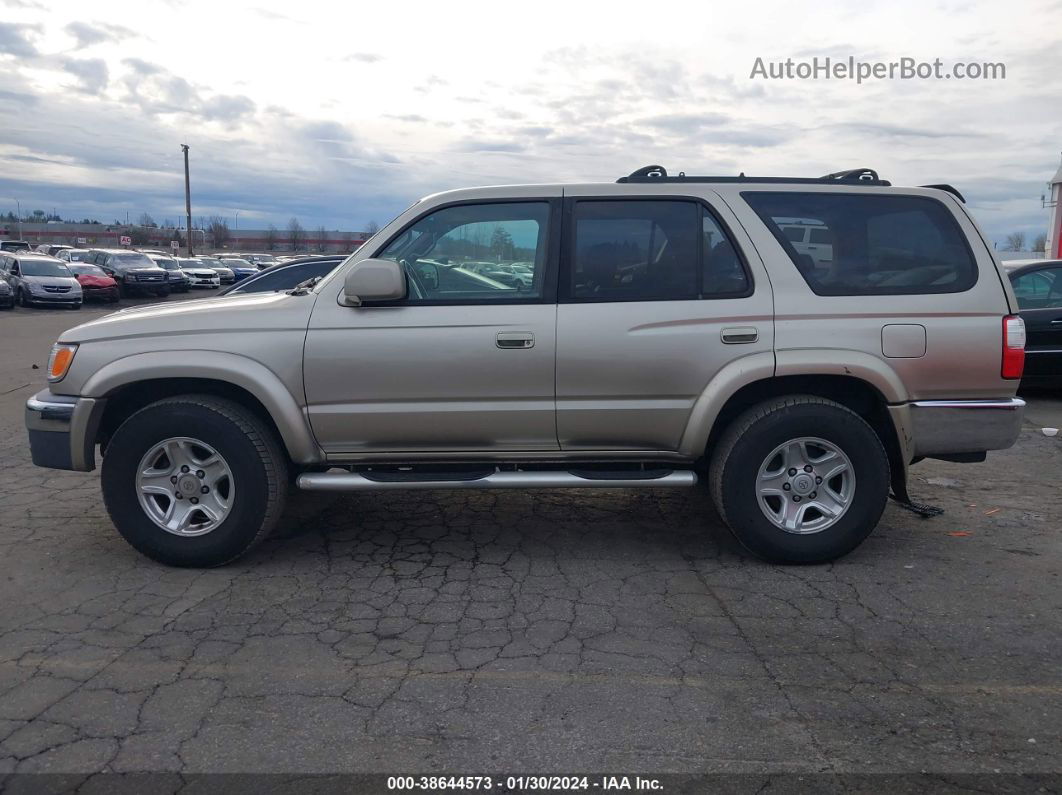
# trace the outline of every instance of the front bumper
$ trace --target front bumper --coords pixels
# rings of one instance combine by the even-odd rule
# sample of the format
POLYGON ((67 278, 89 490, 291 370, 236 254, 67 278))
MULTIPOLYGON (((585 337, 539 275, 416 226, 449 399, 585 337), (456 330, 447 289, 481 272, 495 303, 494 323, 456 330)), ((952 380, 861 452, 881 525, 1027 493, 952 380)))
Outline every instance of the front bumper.
POLYGON ((109 301, 118 299, 119 295, 119 290, 117 285, 106 287, 82 287, 84 300, 96 299, 109 301))
POLYGON ((83 300, 83 293, 77 293, 26 293, 28 302, 32 304, 43 305, 62 305, 81 304, 83 300))
POLYGON ((1009 448, 1017 441, 1022 425, 1025 401, 1017 398, 992 400, 935 400, 919 401, 890 407, 911 458, 916 458, 984 452, 1009 448))
POLYGON ((25 411, 25 423, 28 431, 32 460, 36 466, 66 470, 89 471, 95 469, 95 441, 104 401, 90 398, 55 395, 46 389, 27 400, 25 411))

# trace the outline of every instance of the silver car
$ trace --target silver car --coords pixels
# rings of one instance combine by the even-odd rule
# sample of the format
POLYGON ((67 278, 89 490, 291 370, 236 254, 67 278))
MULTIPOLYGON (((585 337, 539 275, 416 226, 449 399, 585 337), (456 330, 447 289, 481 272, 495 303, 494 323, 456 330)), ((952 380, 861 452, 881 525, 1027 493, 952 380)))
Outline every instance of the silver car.
POLYGON ((10 287, 18 303, 24 307, 39 305, 64 306, 74 310, 82 308, 83 294, 81 286, 75 277, 61 260, 47 255, 24 252, 0 252, 0 276, 10 287))
POLYGON ((767 560, 786 563, 828 562, 853 550, 873 531, 891 494, 918 511, 907 495, 908 467, 927 457, 971 464, 1015 443, 1025 405, 1015 395, 1024 362, 1024 329, 1012 289, 957 190, 947 187, 896 187, 865 168, 811 179, 673 176, 652 166, 612 183, 489 187, 435 194, 413 205, 330 273, 282 290, 129 310, 69 330, 55 343, 46 388, 27 403, 26 420, 36 465, 90 471, 101 448, 104 502, 118 530, 134 547, 158 561, 181 566, 216 566, 241 556, 280 523, 290 482, 305 490, 686 488, 706 483, 720 516, 746 548, 767 560), (797 224, 821 231, 831 249, 828 263, 797 247, 784 228, 797 224), (527 276, 517 282, 492 277, 507 270, 527 276))

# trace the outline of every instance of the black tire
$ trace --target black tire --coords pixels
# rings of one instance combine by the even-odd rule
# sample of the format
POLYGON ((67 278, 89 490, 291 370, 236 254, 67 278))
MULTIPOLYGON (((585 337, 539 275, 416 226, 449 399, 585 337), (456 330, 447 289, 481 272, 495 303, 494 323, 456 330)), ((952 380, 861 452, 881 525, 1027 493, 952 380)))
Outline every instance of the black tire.
POLYGON ((19 288, 18 293, 18 302, 21 307, 27 308, 31 307, 31 303, 27 297, 26 291, 22 288, 19 288))
POLYGON ((77 304, 73 304, 69 307, 73 310, 79 310, 83 307, 81 303, 75 303, 77 304))
POLYGON ((710 457, 709 485, 714 503, 721 517, 741 544, 756 556, 773 563, 798 564, 822 563, 841 557, 856 548, 875 528, 885 507, 890 487, 890 470, 886 452, 876 432, 857 414, 836 402, 813 396, 795 395, 763 402, 736 418, 718 441, 710 457), (817 532, 802 534, 787 532, 773 523, 760 508, 756 482, 766 457, 781 444, 801 437, 815 437, 833 444, 850 459, 855 476, 855 486, 848 508, 835 523, 817 532))
POLYGON ((138 411, 122 423, 109 442, 102 466, 101 483, 105 505, 118 531, 136 550, 163 564, 182 567, 215 567, 234 561, 264 539, 273 530, 284 509, 287 486, 287 459, 272 430, 252 413, 234 401, 207 395, 186 395, 161 400, 138 411), (236 488, 228 515, 215 529, 201 536, 183 537, 167 532, 155 524, 140 505, 136 485, 137 467, 150 448, 165 439, 180 436, 192 437, 210 445, 227 461, 236 488))

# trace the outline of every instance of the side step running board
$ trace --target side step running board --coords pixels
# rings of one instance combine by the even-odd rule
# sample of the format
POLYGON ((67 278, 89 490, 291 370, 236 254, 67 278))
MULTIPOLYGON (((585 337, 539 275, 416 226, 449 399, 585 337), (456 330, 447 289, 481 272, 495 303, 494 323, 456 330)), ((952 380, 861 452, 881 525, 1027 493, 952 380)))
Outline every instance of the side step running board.
POLYGON ((438 478, 426 479, 420 474, 405 478, 391 476, 384 479, 373 478, 372 474, 345 472, 305 473, 298 476, 297 484, 300 489, 314 491, 369 491, 392 490, 481 489, 638 488, 672 488, 693 487, 697 482, 697 474, 688 470, 649 472, 632 471, 628 473, 609 472, 531 471, 497 471, 471 478, 463 477, 447 478, 446 473, 439 473, 438 478))

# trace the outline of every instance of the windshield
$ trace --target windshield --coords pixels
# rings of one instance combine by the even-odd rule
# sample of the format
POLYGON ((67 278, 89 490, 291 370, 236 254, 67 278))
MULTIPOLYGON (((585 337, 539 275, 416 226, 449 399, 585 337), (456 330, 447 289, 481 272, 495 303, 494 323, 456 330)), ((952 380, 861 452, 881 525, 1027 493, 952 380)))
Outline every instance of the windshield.
POLYGON ((122 253, 113 255, 113 261, 125 267, 156 267, 150 258, 140 253, 130 252, 128 253, 122 253))
POLYGON ((153 262, 160 267, 167 270, 175 270, 179 269, 179 265, 175 260, 167 258, 153 258, 153 262))
POLYGON ((71 261, 80 261, 88 258, 91 252, 84 250, 66 250, 63 255, 71 261))
POLYGON ((33 276, 71 277, 71 274, 65 264, 58 261, 42 260, 22 260, 20 264, 22 276, 33 276))
POLYGON ((106 273, 102 269, 95 265, 86 263, 73 262, 66 267, 73 273, 79 275, 87 275, 105 277, 106 273))

